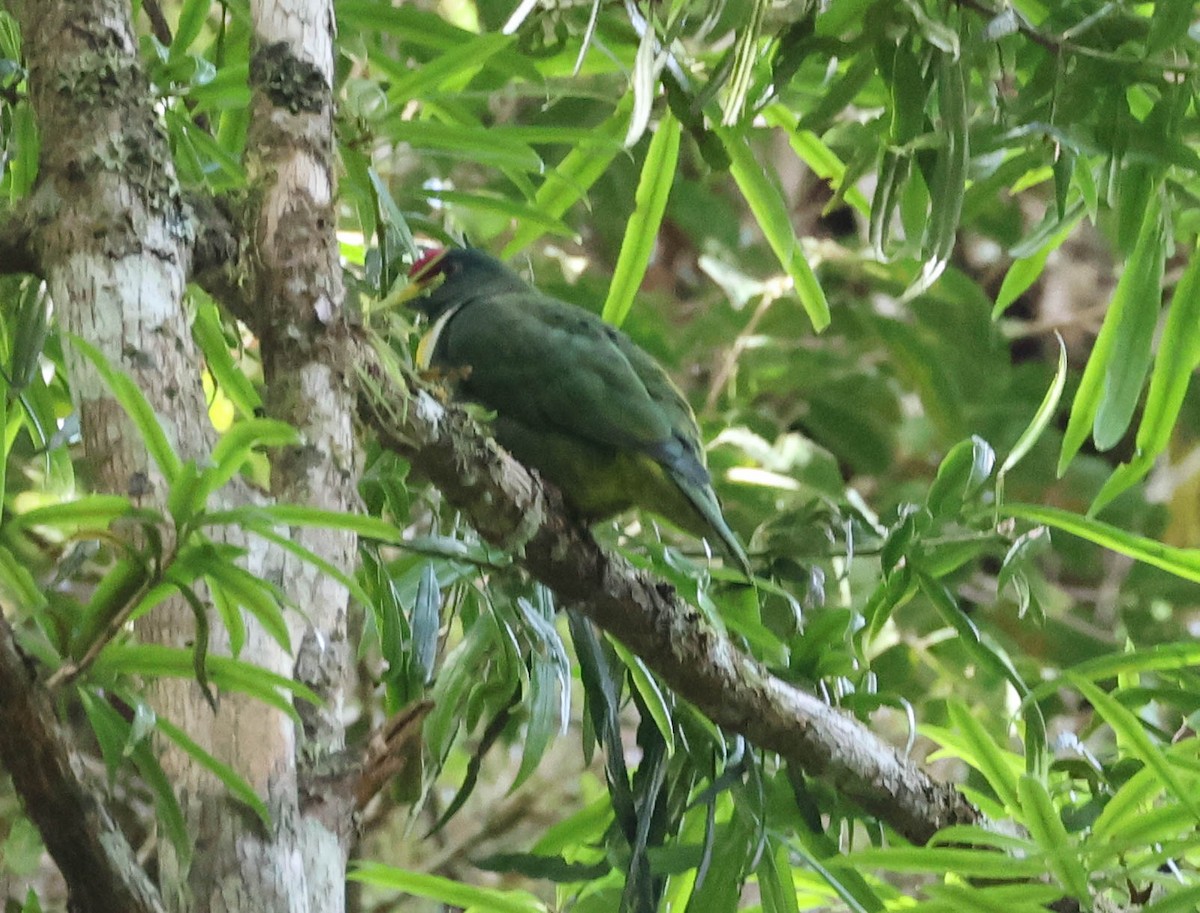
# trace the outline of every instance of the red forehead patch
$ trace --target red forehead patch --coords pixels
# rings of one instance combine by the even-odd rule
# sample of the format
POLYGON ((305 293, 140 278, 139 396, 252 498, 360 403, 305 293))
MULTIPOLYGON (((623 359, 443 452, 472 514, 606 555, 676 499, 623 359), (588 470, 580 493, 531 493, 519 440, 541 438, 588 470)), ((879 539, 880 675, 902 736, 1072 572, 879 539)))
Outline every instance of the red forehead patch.
POLYGON ((411 267, 408 274, 409 278, 412 279, 434 274, 436 264, 447 251, 443 248, 433 248, 422 255, 411 267))

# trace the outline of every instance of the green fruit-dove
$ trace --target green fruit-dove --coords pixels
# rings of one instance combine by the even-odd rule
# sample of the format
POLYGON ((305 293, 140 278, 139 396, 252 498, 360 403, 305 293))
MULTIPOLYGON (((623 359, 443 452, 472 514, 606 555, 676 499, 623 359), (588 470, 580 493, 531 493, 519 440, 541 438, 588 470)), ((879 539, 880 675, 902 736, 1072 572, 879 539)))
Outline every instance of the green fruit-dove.
POLYGON ((457 393, 496 412, 493 435, 516 459, 536 469, 560 489, 569 507, 585 522, 594 522, 636 506, 654 512, 694 535, 714 538, 749 577, 748 557, 723 517, 710 481, 694 413, 661 366, 624 334, 588 311, 541 293, 498 260, 477 249, 436 249, 422 256, 410 270, 410 279, 429 293, 412 302, 433 324, 417 350, 418 365, 456 379, 457 393))

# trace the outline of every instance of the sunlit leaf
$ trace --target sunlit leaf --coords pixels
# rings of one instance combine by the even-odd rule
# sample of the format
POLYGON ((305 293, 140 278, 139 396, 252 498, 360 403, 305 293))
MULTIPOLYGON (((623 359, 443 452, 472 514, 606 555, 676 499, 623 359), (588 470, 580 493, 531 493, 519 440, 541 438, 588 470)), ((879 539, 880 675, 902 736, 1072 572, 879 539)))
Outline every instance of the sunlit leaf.
POLYGON ((628 222, 602 313, 602 318, 618 327, 622 325, 632 305, 651 259, 677 167, 681 130, 679 122, 668 113, 661 120, 650 143, 636 190, 635 205, 628 222))
POLYGON ((747 204, 780 264, 792 280, 796 292, 815 329, 821 330, 830 323, 829 307, 823 291, 811 268, 795 235, 786 206, 778 188, 765 173, 746 140, 727 132, 721 132, 721 137, 732 162, 731 172, 747 204))
POLYGON ((181 462, 167 436, 159 419, 141 391, 127 375, 114 369, 101 352, 89 343, 77 337, 73 337, 72 342, 92 363, 114 396, 136 426, 147 449, 168 483, 175 479, 181 468, 181 462))
POLYGON ((1060 476, 1091 431, 1096 435, 1097 444, 1102 450, 1112 446, 1124 432, 1132 415, 1149 361, 1149 347, 1160 300, 1160 289, 1164 254, 1161 210, 1155 201, 1145 212, 1138 240, 1121 276, 1074 398, 1059 461, 1060 476), (1124 353, 1129 363, 1118 361, 1118 353, 1124 353))
POLYGON ((1112 525, 1050 506, 1010 503, 1000 506, 1001 514, 1053 527, 1188 580, 1200 582, 1200 549, 1184 549, 1160 543, 1146 537, 1131 533, 1112 525))
POLYGON ((353 866, 347 876, 349 880, 397 891, 466 909, 486 910, 490 913, 545 913, 546 908, 534 895, 514 889, 476 887, 451 879, 435 875, 414 872, 378 863, 358 861, 353 866))

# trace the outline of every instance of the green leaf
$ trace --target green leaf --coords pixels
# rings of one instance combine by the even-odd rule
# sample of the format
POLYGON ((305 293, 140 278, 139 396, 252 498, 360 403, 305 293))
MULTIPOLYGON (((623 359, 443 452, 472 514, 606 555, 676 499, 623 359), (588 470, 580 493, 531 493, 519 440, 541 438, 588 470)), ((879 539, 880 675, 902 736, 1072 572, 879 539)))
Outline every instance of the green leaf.
POLYGON ((1164 240, 1160 198, 1156 192, 1146 210, 1136 245, 1121 276, 1075 395, 1063 442, 1058 471, 1061 476, 1091 430, 1095 434, 1097 446, 1105 450, 1119 440, 1130 420, 1149 361, 1149 346, 1160 301, 1164 251, 1164 240), (1128 364, 1119 363, 1118 355, 1133 360, 1128 364))
POLYGON ((1045 876, 1045 864, 1041 859, 1034 857, 1020 858, 988 850, 897 846, 887 848, 855 850, 838 859, 838 867, 879 868, 902 873, 933 873, 941 877, 948 873, 970 878, 995 878, 1007 881, 1017 878, 1039 878, 1045 876))
POLYGON ((1040 780, 1025 773, 1017 783, 1023 822, 1038 845, 1049 869, 1065 890, 1079 900, 1086 901, 1090 898, 1087 873, 1079 857, 1078 849, 1068 834, 1046 788, 1040 780))
POLYGON ((1030 690, 1004 650, 990 639, 983 636, 973 622, 959 607, 947 587, 922 568, 917 576, 922 591, 943 619, 957 632, 961 644, 979 664, 997 676, 1010 682, 1016 691, 1024 697, 1030 690))
POLYGON ((540 172, 543 168, 542 159, 532 147, 521 141, 496 135, 490 131, 476 127, 440 123, 428 120, 413 121, 403 119, 402 113, 386 118, 378 127, 392 140, 408 144, 414 149, 430 155, 444 156, 477 164, 528 172, 540 172))
POLYGON ((1021 807, 1018 792, 1018 777, 1013 764, 1015 756, 1001 748, 967 708, 957 701, 951 701, 948 707, 950 718, 954 727, 970 748, 971 757, 965 759, 979 770, 1007 809, 1015 811, 1021 807))
MULTIPOLYGON (((1134 673, 1138 674, 1165 671, 1176 671, 1200 665, 1200 643, 1190 642, 1164 644, 1099 656, 1072 666, 1069 672, 1072 677, 1097 681, 1134 673)), ((1051 679, 1038 685, 1031 697, 1042 700, 1064 685, 1057 679, 1051 679)))
POLYGON ((1155 3, 1146 44, 1147 55, 1153 55, 1165 50, 1186 36, 1194 14, 1194 3, 1190 0, 1159 0, 1155 3))
MULTIPOLYGON (((595 129, 596 141, 592 143, 582 143, 570 151, 555 168, 548 172, 535 193, 533 205, 549 218, 560 219, 572 205, 582 198, 608 168, 621 146, 620 139, 624 133, 631 99, 626 95, 608 119, 595 129)), ((530 223, 520 227, 501 253, 501 259, 508 259, 542 237, 545 231, 537 225, 530 223)))
POLYGON ((303 505, 276 504, 247 507, 205 514, 204 521, 207 525, 243 524, 249 522, 320 528, 352 532, 362 537, 392 543, 400 543, 401 533, 394 524, 379 518, 367 515, 325 509, 303 505))
POLYGON ((175 33, 171 46, 171 56, 182 56, 191 46, 199 35, 203 27, 210 8, 211 0, 185 0, 181 8, 175 33))
POLYGON ((382 864, 359 860, 347 875, 349 880, 425 898, 456 907, 493 913, 546 913, 546 907, 533 895, 523 891, 471 886, 456 880, 428 874, 413 872, 382 864))
POLYGON ((977 435, 973 436, 954 445, 941 462, 926 499, 926 507, 934 517, 958 515, 966 501, 976 493, 991 474, 995 459, 994 451, 989 444, 977 435))
POLYGON ((291 649, 290 634, 282 608, 282 592, 276 586, 249 573, 234 563, 215 558, 205 563, 205 578, 211 587, 220 589, 238 605, 246 609, 262 626, 265 631, 287 652, 291 649))
POLYGON ((818 135, 810 130, 800 129, 798 117, 784 105, 777 103, 769 106, 762 112, 767 123, 786 131, 791 147, 796 154, 818 177, 829 182, 836 189, 835 200, 842 195, 845 201, 864 217, 870 217, 870 202, 857 186, 845 186, 843 182, 848 172, 847 167, 832 149, 822 141, 818 135))
POLYGON ((12 517, 12 521, 22 527, 46 526, 71 529, 94 528, 104 528, 117 519, 131 515, 135 510, 127 497, 115 495, 91 494, 75 499, 32 509, 12 517))
POLYGON ((1005 515, 1053 527, 1188 580, 1200 583, 1200 549, 1184 549, 1166 545, 1142 536, 1130 533, 1112 525, 1057 508, 1040 505, 1012 503, 999 506, 999 512, 1005 515))
MULTIPOLYGON (((1143 383, 1151 362, 1151 347, 1161 305, 1162 283, 1166 253, 1166 229, 1161 213, 1161 202, 1156 194, 1147 210, 1145 223, 1131 262, 1121 280, 1123 284, 1129 271, 1133 273, 1127 288, 1127 298, 1120 310, 1111 356, 1106 365, 1103 396, 1094 421, 1093 435, 1098 449, 1106 450, 1117 444, 1128 428, 1142 391, 1143 383)), ((1119 283, 1117 295, 1122 291, 1119 283)))
POLYGON ((515 873, 530 879, 544 880, 560 883, 572 883, 601 879, 611 871, 611 865, 606 859, 595 863, 569 862, 560 855, 553 856, 531 853, 499 853, 471 861, 474 867, 482 870, 503 873, 515 873))
POLYGON ((1175 428, 1192 375, 1200 362, 1200 265, 1200 246, 1196 246, 1173 295, 1155 359, 1148 392, 1136 440, 1136 457, 1113 472, 1089 508, 1089 514, 1096 514, 1115 497, 1142 479, 1159 455, 1165 451, 1175 428))
POLYGON ((1179 778, 1163 753, 1150 737, 1142 721, 1113 697, 1086 678, 1073 676, 1068 673, 1068 677, 1115 733, 1123 749, 1143 761, 1167 787, 1181 804, 1187 808, 1196 821, 1200 823, 1200 806, 1179 778))
POLYGON ((160 716, 156 720, 156 728, 179 747, 201 767, 209 771, 228 789, 232 796, 253 811, 265 828, 271 828, 271 819, 266 804, 244 778, 239 775, 233 768, 206 751, 183 731, 160 716))
MULTIPOLYGON (((86 689, 79 689, 78 693, 91 727, 100 741, 110 775, 127 757, 132 759, 154 796, 161 827, 174 848, 183 860, 189 860, 192 848, 190 835, 174 793, 173 787, 159 764, 144 735, 139 736, 124 717, 111 705, 109 696, 86 689)), ((125 694, 118 688, 117 697, 130 706, 138 708, 139 716, 146 706, 136 696, 125 694)))
POLYGON ((921 0, 902 0, 904 6, 908 8, 921 34, 928 42, 954 59, 959 57, 960 45, 958 33, 939 19, 932 17, 925 9, 921 0))
POLYGON ((641 696, 664 742, 667 756, 673 756, 675 749, 675 732, 672 710, 663 691, 650 671, 639 657, 633 654, 615 638, 608 639, 619 657, 629 671, 631 682, 641 696))
MULTIPOLYGON (((910 300, 927 291, 945 270, 953 253, 966 190, 967 171, 970 159, 965 64, 962 60, 945 58, 942 63, 938 79, 940 122, 939 134, 944 143, 938 154, 929 190, 931 209, 923 242, 924 263, 920 272, 903 295, 903 300, 910 300)), ((909 0, 914 7, 918 5, 917 0, 909 0)))
POLYGON ((412 613, 411 628, 413 661, 422 672, 426 682, 432 680, 441 625, 441 612, 442 602, 441 591, 433 562, 425 562, 422 569, 412 613))
POLYGON ((109 781, 113 780, 122 762, 130 728, 128 722, 110 707, 104 694, 94 694, 89 688, 79 688, 77 692, 85 715, 100 748, 109 781))
POLYGON ((628 221, 602 313, 603 319, 618 327, 622 325, 632 305, 651 259, 677 167, 681 133, 680 123, 667 111, 660 121, 648 148, 635 195, 635 207, 628 221))
POLYGON ((521 761, 509 792, 518 788, 535 771, 558 728, 557 710, 558 706, 557 688, 558 680, 554 666, 535 652, 531 657, 528 689, 524 702, 527 717, 524 732, 521 761))
POLYGON ((1049 255, 1058 249, 1072 233, 1084 215, 1083 205, 1079 203, 1059 222, 1060 228, 1034 252, 1014 260, 1007 271, 997 294, 996 301, 991 314, 993 320, 998 319, 1042 274, 1049 255))
POLYGON ((1172 891, 1154 902, 1142 907, 1138 913, 1191 913, 1200 907, 1200 886, 1194 886, 1172 891))
POLYGON ((365 606, 373 601, 353 577, 349 576, 326 559, 300 544, 293 538, 275 531, 273 527, 247 520, 243 528, 291 553, 301 560, 315 567, 347 589, 352 599, 365 606))
POLYGON ((299 443, 299 434, 295 428, 284 422, 263 418, 249 418, 235 423, 222 435, 213 449, 211 457, 213 466, 204 473, 205 488, 209 493, 217 491, 230 481, 240 470, 256 447, 278 447, 293 446, 299 443))
POLYGON ((1065 387, 1068 370, 1068 365, 1065 344, 1060 334, 1056 333, 1059 349, 1058 364, 1054 378, 1032 420, 1019 437, 997 473, 997 502, 1003 502, 1003 480, 1007 473, 1017 465, 1035 444, 1053 418, 1065 387))
POLYGON ((40 138, 35 117, 31 106, 27 101, 15 105, 11 108, 13 121, 12 131, 17 153, 9 162, 10 199, 14 201, 26 198, 37 180, 40 148, 40 138))
MULTIPOLYGON (((286 713, 298 722, 298 715, 291 702, 281 691, 316 705, 322 704, 321 698, 304 684, 257 666, 237 660, 209 654, 207 661, 211 680, 222 689, 246 693, 286 713)), ((106 647, 98 656, 92 668, 93 675, 97 677, 127 675, 156 676, 194 678, 194 658, 191 650, 155 645, 114 643, 106 647)))
POLYGON ((816 331, 824 329, 830 322, 829 306, 822 289, 806 258, 793 230, 787 207, 779 189, 768 177, 756 159, 746 137, 739 137, 726 129, 717 131, 731 159, 731 172, 748 206, 780 264, 792 280, 796 292, 816 331))
POLYGON ((424 188, 426 198, 452 208, 456 207, 475 212, 491 212, 509 218, 518 226, 529 224, 539 227, 547 234, 570 239, 578 239, 578 233, 559 218, 550 216, 537 208, 522 202, 498 195, 481 192, 467 192, 442 188, 424 188))
POLYGON ((100 351, 79 337, 71 335, 72 344, 91 361, 114 396, 135 424, 150 455, 168 483, 173 483, 180 471, 182 464, 152 408, 136 384, 125 374, 114 370, 100 351))
POLYGON ((1167 788, 1152 768, 1144 766, 1120 786, 1105 805, 1093 826, 1092 833, 1094 842, 1104 844, 1119 844, 1123 838, 1148 811, 1150 806, 1167 788))
POLYGON ((168 492, 167 505, 168 512, 178 528, 191 522, 197 513, 203 508, 208 492, 204 484, 204 478, 197 468, 195 461, 189 460, 181 466, 180 474, 171 485, 168 492))
POLYGON ((447 90, 454 91, 461 90, 493 56, 507 49, 515 40, 515 36, 491 33, 473 36, 420 66, 412 67, 404 59, 393 64, 381 55, 375 55, 372 61, 391 77, 387 95, 395 107, 402 108, 407 101, 447 90))
POLYGON ((793 879, 792 869, 786 847, 782 846, 775 847, 773 852, 769 845, 762 856, 756 870, 756 875, 762 898, 763 913, 800 913, 796 895, 796 886, 793 879))
POLYGON ((230 401, 240 416, 246 419, 254 418, 262 406, 261 398, 254 386, 233 359, 217 307, 211 300, 203 296, 196 308, 192 328, 193 335, 204 356, 208 370, 217 386, 230 401))
POLYGON ((0 588, 5 606, 15 608, 15 616, 12 621, 19 621, 33 613, 37 613, 47 605, 47 600, 43 589, 34 578, 26 564, 21 562, 7 547, 0 545, 0 588))

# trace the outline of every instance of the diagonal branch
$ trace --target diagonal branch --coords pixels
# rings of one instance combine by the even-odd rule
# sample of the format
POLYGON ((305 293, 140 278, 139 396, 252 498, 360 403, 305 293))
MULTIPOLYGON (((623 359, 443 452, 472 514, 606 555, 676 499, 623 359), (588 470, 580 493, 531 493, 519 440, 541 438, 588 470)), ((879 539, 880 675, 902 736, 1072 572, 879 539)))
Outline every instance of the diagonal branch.
POLYGON ((26 810, 67 883, 71 899, 71 909, 100 913, 158 913, 164 909, 158 894, 117 825, 99 800, 81 784, 72 761, 72 753, 60 730, 50 702, 15 643, 12 628, 0 614, 0 763, 9 773, 26 810))
POLYGON ((776 677, 707 624, 700 612, 680 599, 673 588, 633 569, 626 561, 601 549, 589 532, 570 519, 559 496, 498 447, 462 410, 444 407, 427 393, 407 387, 372 348, 362 345, 357 360, 364 391, 359 411, 387 447, 405 455, 469 518, 486 541, 524 554, 522 563, 532 575, 636 652, 666 683, 715 722, 780 755, 809 774, 819 776, 912 842, 923 843, 944 826, 980 822, 981 814, 953 786, 937 783, 854 719, 776 677))

